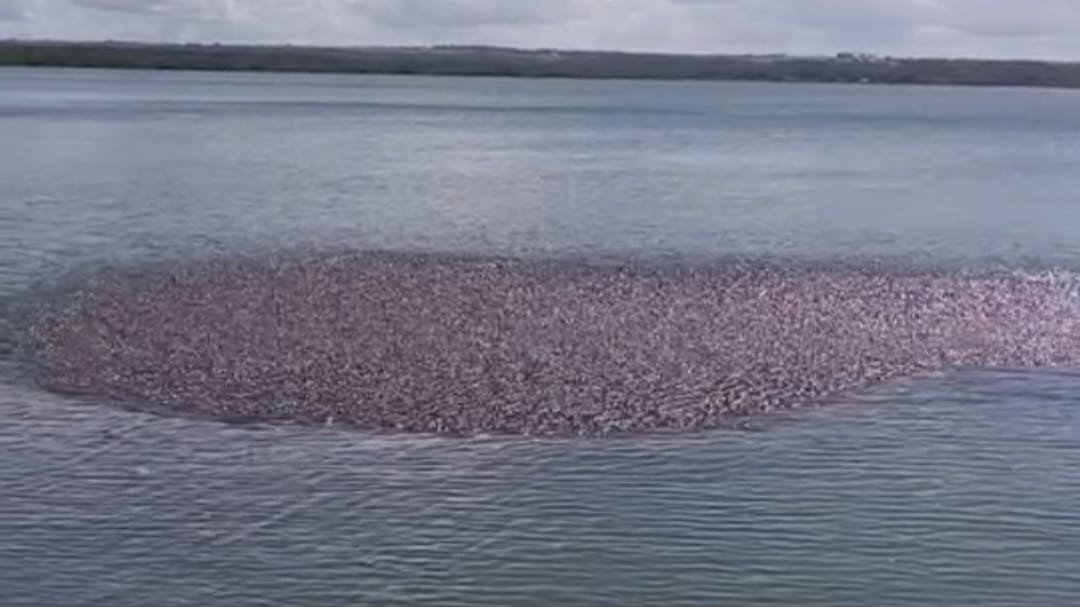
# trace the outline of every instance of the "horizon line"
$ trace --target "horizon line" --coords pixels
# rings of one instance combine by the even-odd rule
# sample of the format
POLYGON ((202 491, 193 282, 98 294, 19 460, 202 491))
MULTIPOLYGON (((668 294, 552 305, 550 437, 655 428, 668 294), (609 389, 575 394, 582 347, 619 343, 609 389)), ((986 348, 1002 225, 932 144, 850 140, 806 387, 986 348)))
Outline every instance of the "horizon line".
POLYGON ((530 53, 602 54, 617 55, 710 58, 708 57, 837 60, 845 58, 870 58, 880 60, 905 61, 928 61, 1002 62, 1068 65, 1080 65, 1080 58, 1071 59, 1024 58, 929 55, 898 55, 855 50, 846 50, 829 53, 752 52, 672 51, 646 50, 625 50, 605 48, 590 48, 521 46, 487 43, 372 44, 364 45, 320 44, 288 42, 166 41, 150 41, 131 39, 64 39, 42 38, 2 38, 0 44, 35 44, 104 45, 156 47, 224 47, 258 49, 287 48, 349 51, 378 50, 485 50, 530 53))

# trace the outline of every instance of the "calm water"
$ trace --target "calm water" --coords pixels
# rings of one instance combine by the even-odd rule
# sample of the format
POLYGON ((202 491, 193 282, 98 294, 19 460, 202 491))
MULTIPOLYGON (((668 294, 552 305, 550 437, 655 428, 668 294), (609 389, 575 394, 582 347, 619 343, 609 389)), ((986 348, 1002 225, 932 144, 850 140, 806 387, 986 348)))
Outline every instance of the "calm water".
MULTIPOLYGON (((714 604, 869 605, 1066 605, 1080 600, 1080 374, 967 371, 894 384, 823 407, 755 421, 750 429, 691 436, 616 440, 444 439, 290 427, 244 428, 133 413, 103 404, 74 403, 35 390, 9 363, 0 380, 0 586, 4 605, 691 605, 714 604)), ((1060 91, 683 83, 655 83, 6 70, 0 79, 0 298, 32 304, 36 287, 67 281, 105 265, 267 249, 328 246, 540 255, 707 256, 729 253, 769 253, 802 258, 876 254, 967 265, 999 262, 1080 269, 1080 94, 1060 91)))

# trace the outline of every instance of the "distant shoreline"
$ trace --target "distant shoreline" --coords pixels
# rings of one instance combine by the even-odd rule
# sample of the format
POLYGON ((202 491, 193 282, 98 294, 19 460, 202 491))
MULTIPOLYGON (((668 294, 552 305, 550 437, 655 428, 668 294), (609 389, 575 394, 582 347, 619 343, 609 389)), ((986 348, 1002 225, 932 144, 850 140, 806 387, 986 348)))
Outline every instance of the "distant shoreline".
POLYGON ((216 71, 278 72, 544 78, 734 81, 780 82, 1080 88, 1080 63, 1043 61, 921 58, 898 58, 848 53, 825 57, 807 57, 784 55, 689 55, 603 51, 528 50, 481 46, 389 47, 355 47, 254 46, 205 44, 150 44, 123 42, 0 41, 0 66, 216 71))

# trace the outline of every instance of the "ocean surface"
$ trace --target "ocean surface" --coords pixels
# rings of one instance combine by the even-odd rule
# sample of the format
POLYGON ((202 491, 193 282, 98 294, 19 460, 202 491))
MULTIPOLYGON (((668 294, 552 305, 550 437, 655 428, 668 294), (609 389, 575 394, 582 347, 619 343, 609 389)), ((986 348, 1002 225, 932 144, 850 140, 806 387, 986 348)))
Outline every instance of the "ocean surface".
POLYGON ((73 400, 36 389, 14 344, 24 313, 103 268, 272 251, 338 248, 564 257, 699 260, 734 254, 797 260, 879 257, 912 265, 1080 270, 1080 92, 1047 90, 240 74, 0 69, 0 521, 0 604, 6 606, 279 605, 1070 605, 1080 601, 1080 373, 966 369, 905 380, 711 433, 612 439, 452 438, 362 432, 335 427, 241 426, 130 411, 110 403, 73 400))

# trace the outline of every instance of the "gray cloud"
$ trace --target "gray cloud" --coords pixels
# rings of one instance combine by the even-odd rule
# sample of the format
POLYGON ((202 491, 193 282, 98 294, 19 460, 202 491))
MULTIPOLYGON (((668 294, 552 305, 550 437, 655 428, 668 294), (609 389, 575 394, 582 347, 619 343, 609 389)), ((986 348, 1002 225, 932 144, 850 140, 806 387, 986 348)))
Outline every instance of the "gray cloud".
POLYGON ((21 0, 6 0, 6 2, 0 3, 0 22, 7 21, 18 21, 23 19, 26 15, 26 7, 21 0))
POLYGON ((109 11, 114 11, 139 14, 152 14, 166 12, 175 5, 169 0, 69 0, 74 6, 109 11))
POLYGON ((478 43, 537 47, 597 48, 685 52, 779 52, 816 54, 850 50, 899 55, 951 55, 1080 59, 1080 0, 1040 0, 1031 3, 1012 0, 0 0, 0 37, 17 37, 315 43, 322 44, 383 44, 478 43))
POLYGON ((1039 0, 1035 2, 1003 2, 992 10, 986 10, 986 3, 975 0, 954 0, 937 3, 940 14, 939 21, 944 25, 969 34, 990 37, 1036 37, 1062 35, 1075 36, 1080 32, 1077 28, 1080 23, 1080 2, 1073 0, 1039 0))
POLYGON ((494 0, 353 0, 351 6, 359 13, 377 22, 394 27, 469 27, 499 25, 514 26, 557 23, 586 16, 589 3, 578 0, 545 0, 541 2, 494 0))

